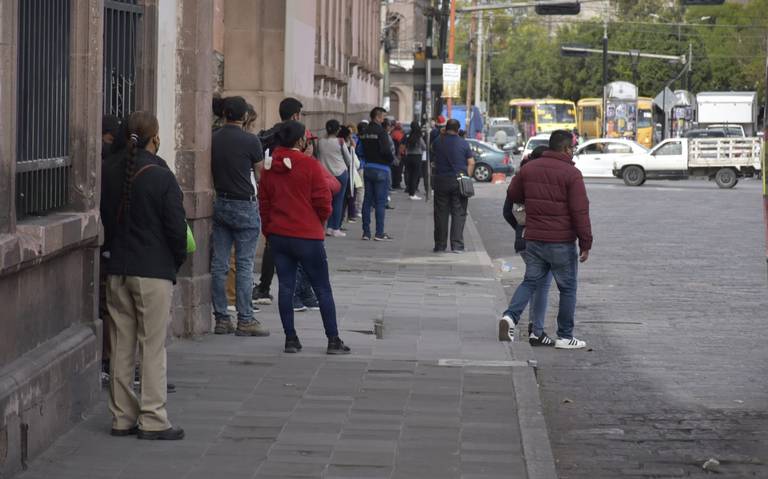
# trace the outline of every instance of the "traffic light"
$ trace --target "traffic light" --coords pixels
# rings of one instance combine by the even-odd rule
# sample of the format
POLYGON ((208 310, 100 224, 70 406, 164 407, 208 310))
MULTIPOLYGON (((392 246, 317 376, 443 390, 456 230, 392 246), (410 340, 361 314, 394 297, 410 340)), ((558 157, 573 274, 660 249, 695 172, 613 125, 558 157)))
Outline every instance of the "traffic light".
POLYGON ((537 4, 535 7, 536 14, 545 16, 550 15, 577 15, 581 12, 580 2, 554 2, 548 1, 545 3, 537 4))
POLYGON ((721 5, 725 3, 725 0, 682 0, 682 5, 688 6, 688 5, 692 6, 711 5, 721 5))

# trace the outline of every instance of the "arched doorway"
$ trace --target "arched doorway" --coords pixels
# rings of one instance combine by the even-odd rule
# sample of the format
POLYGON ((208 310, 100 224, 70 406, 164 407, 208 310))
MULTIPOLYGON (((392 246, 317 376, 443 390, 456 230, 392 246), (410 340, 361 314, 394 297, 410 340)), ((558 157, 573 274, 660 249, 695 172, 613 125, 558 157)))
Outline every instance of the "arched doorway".
POLYGON ((400 112, 400 98, 398 94, 394 91, 390 91, 390 106, 389 115, 395 118, 396 120, 401 121, 400 112))

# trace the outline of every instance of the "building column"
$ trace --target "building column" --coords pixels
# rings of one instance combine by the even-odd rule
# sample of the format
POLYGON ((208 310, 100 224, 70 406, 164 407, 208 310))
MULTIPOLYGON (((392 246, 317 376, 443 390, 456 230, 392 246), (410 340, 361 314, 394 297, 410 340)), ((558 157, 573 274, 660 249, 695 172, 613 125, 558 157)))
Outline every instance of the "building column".
MULTIPOLYGON (((175 141, 175 157, 170 160, 184 195, 184 207, 197 243, 197 251, 189 257, 179 273, 173 303, 171 334, 175 336, 190 336, 210 332, 212 321, 211 305, 210 240, 213 195, 210 169, 211 107, 213 83, 212 69, 214 0, 177 0, 176 77, 175 104, 175 134, 166 141, 175 141)), ((161 92, 157 96, 169 95, 174 92, 161 92)))

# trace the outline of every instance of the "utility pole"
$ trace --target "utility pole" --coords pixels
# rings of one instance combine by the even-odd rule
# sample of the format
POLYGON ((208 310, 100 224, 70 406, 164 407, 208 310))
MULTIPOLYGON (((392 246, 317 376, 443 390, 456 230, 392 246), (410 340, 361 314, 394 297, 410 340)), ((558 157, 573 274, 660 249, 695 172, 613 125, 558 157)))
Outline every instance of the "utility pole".
MULTIPOLYGON (((424 107, 426 114, 426 144, 431 146, 431 140, 430 136, 431 132, 430 123, 433 117, 432 104, 431 67, 431 60, 433 55, 434 35, 433 37, 434 27, 434 17, 430 15, 427 25, 426 52, 425 58, 426 68, 424 103, 424 107)), ((431 174, 431 149, 428 147, 426 151, 427 159, 426 165, 427 169, 427 173, 424 179, 425 201, 429 201, 431 190, 430 184, 431 174)))
MULTIPOLYGON (((456 0, 446 0, 450 2, 449 32, 449 49, 448 53, 449 59, 449 63, 454 63, 455 43, 455 26, 456 4, 456 0)), ((452 98, 448 97, 447 100, 447 117, 451 119, 452 111, 452 98)))
POLYGON ((475 86, 475 102, 478 106, 481 101, 481 93, 483 62, 483 32, 484 24, 483 13, 479 11, 479 17, 477 39, 476 45, 477 45, 476 59, 475 86))
POLYGON ((602 103, 602 119, 603 117, 602 126, 601 137, 605 137, 607 130, 607 95, 608 73, 608 21, 607 17, 608 13, 607 10, 604 14, 603 24, 604 28, 603 41, 603 54, 602 77, 603 88, 602 103))
POLYGON ((766 39, 766 64, 764 110, 763 117, 764 127, 763 142, 761 150, 762 152, 762 166, 761 173, 763 181, 763 212, 765 227, 765 247, 766 265, 768 268, 768 181, 766 175, 768 167, 768 153, 766 149, 768 146, 768 36, 766 39))
MULTIPOLYGON (((474 76, 473 65, 470 54, 467 66, 466 100, 465 123, 465 130, 468 136, 470 130, 469 126, 472 108, 471 109, 473 99, 472 90, 474 86, 474 76)), ((469 40, 471 45, 470 52, 477 55, 477 46, 473 38, 474 34, 477 29, 477 12, 472 17, 470 24, 469 40)), ((478 0, 473 0, 473 4, 477 7, 478 0)))

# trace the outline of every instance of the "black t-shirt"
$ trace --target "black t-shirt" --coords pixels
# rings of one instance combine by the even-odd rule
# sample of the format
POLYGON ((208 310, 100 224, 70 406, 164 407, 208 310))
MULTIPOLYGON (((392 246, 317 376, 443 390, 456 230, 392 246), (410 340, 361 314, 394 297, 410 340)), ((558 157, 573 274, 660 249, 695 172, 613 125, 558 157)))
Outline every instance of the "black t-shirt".
POLYGON ((247 132, 237 125, 225 125, 213 134, 211 149, 211 165, 214 187, 217 192, 243 198, 247 198, 255 195, 255 190, 251 180, 251 172, 255 164, 264 160, 262 145, 257 136, 247 132))

